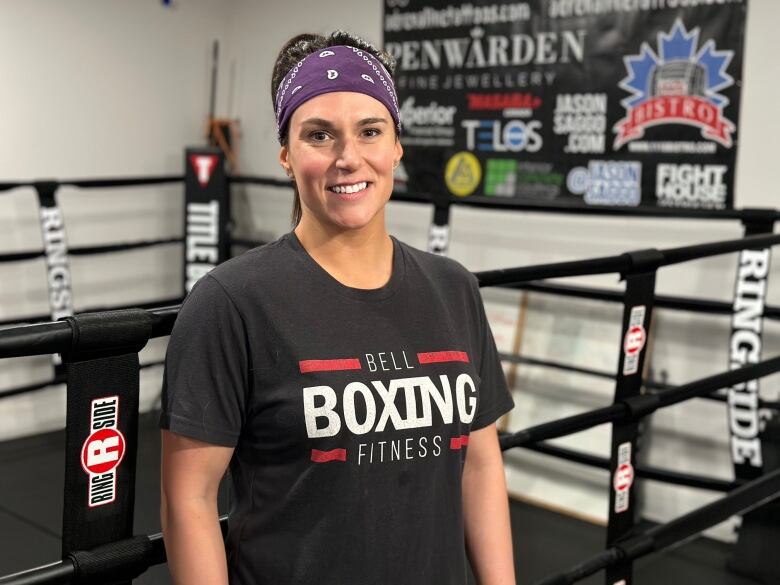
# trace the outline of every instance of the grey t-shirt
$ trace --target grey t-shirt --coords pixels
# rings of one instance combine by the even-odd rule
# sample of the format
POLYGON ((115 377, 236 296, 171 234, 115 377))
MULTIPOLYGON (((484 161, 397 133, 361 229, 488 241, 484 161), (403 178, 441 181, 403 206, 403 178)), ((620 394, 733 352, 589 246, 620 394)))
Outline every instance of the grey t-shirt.
POLYGON ((470 432, 489 425, 513 406, 474 276, 457 262, 414 249, 394 238, 392 277, 381 289, 365 290, 346 287, 317 265, 293 233, 218 266, 195 286, 181 309, 168 346, 162 404, 161 428, 210 443, 236 447, 230 466, 235 491, 227 541, 228 568, 233 585, 389 585, 458 585, 467 583, 460 484, 470 432))

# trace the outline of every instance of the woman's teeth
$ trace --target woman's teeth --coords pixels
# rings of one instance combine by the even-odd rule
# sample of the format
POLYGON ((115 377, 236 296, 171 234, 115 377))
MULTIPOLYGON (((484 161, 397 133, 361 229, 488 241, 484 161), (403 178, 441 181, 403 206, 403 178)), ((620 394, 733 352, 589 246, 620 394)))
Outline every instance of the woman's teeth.
POLYGON ((334 192, 341 194, 350 194, 355 193, 361 191, 367 187, 367 182, 361 182, 353 185, 349 185, 333 186, 328 189, 334 192))

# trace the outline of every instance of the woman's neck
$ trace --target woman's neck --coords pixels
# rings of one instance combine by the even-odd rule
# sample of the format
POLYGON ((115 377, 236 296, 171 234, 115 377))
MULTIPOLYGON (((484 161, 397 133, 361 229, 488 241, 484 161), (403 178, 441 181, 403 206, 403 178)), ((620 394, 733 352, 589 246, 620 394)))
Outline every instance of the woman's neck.
POLYGON ((373 289, 380 288, 389 282, 392 273, 393 255, 393 243, 383 222, 360 229, 331 232, 302 219, 294 231, 302 246, 319 265, 343 285, 361 289, 373 289))

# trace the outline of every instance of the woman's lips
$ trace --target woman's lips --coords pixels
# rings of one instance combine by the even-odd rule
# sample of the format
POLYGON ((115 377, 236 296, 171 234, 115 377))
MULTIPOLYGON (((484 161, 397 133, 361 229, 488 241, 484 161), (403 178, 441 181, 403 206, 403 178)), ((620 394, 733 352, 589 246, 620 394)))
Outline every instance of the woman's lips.
POLYGON ((373 183, 369 182, 361 182, 354 184, 348 186, 352 189, 358 188, 358 190, 351 192, 347 192, 343 187, 345 186, 340 186, 339 191, 335 191, 332 187, 327 189, 331 194, 343 201, 352 201, 363 197, 372 187, 373 183), (364 187, 360 188, 362 185, 366 185, 364 187))

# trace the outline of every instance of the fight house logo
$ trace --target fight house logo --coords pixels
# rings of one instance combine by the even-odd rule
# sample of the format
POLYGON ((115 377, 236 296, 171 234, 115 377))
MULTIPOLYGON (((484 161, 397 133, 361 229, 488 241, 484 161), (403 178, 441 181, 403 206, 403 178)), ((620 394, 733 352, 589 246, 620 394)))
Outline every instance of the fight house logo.
POLYGON ((101 506, 114 502, 116 498, 116 485, 117 469, 123 458, 125 451, 125 440, 118 427, 119 396, 111 396, 92 400, 90 411, 90 434, 84 443, 81 454, 82 467, 89 477, 88 498, 88 504, 90 508, 101 506))
POLYGON ((638 54, 623 57, 628 75, 618 85, 632 95, 620 102, 626 109, 625 117, 612 128, 616 134, 614 145, 615 150, 632 141, 642 137, 648 127, 672 124, 679 124, 699 128, 703 138, 730 149, 733 145, 732 136, 736 125, 724 116, 723 110, 730 100, 718 92, 732 85, 735 80, 725 71, 735 52, 731 50, 716 50, 714 41, 710 39, 699 47, 699 28, 694 28, 689 32, 678 18, 668 34, 659 33, 657 54, 647 43, 643 43, 638 54))

